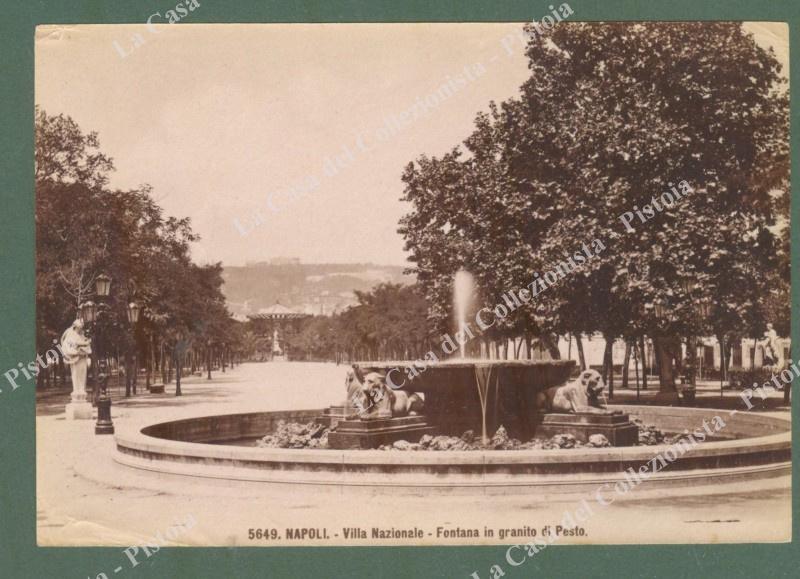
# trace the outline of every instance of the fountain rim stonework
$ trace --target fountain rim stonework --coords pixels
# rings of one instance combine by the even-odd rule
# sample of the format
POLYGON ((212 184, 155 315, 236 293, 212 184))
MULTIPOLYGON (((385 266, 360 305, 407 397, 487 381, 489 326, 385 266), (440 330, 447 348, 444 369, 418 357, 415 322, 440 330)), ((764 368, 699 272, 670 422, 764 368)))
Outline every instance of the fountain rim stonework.
MULTIPOLYGON (((626 468, 637 468, 674 445, 591 448, 560 450, 482 450, 439 452, 399 452, 375 450, 278 449, 225 445, 225 440, 265 431, 267 422, 311 420, 320 410, 223 414, 118 428, 114 460, 127 466, 166 474, 280 485, 312 485, 320 488, 363 489, 417 492, 421 489, 471 493, 534 493, 567 494, 594 489, 600 484, 623 480, 626 468), (161 438, 167 433, 185 440, 161 438)), ((648 488, 664 488, 679 485, 695 486, 783 476, 791 472, 791 421, 786 418, 741 412, 732 416, 727 410, 645 406, 613 406, 636 416, 645 416, 654 425, 698 426, 717 414, 729 421, 728 434, 742 434, 743 438, 702 443, 647 480, 648 488)))

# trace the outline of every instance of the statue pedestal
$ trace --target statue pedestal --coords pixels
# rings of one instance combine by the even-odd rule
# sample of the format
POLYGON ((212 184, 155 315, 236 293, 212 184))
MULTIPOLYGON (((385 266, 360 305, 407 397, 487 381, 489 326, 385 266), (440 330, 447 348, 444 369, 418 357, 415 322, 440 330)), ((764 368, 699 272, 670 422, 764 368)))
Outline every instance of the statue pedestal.
POLYGON ((373 449, 385 444, 391 444, 399 440, 404 440, 417 443, 424 434, 433 434, 434 426, 429 426, 424 416, 408 416, 404 417, 369 420, 341 420, 329 434, 328 439, 328 446, 333 449, 373 449))
POLYGON ((73 392, 71 395, 71 402, 65 406, 66 415, 67 420, 77 420, 92 419, 93 410, 90 402, 88 402, 85 393, 77 393, 73 392))
POLYGON ((638 443, 638 426, 630 421, 629 415, 622 412, 608 415, 596 414, 568 414, 552 413, 544 415, 542 423, 536 430, 536 436, 546 438, 561 434, 570 434, 582 442, 588 442, 589 435, 600 434, 605 436, 612 446, 630 446, 638 443))
POLYGON ((358 415, 355 409, 351 407, 346 407, 343 405, 338 406, 332 406, 324 410, 323 413, 316 418, 316 422, 322 424, 330 429, 334 428, 341 422, 347 420, 358 420, 358 415))

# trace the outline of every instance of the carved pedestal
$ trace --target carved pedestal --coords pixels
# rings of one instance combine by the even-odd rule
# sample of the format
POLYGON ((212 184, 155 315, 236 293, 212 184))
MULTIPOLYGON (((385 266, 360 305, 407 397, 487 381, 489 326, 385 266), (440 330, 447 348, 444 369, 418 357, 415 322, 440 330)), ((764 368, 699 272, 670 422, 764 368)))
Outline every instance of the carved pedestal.
POLYGON ((91 403, 87 401, 87 396, 85 392, 73 392, 71 395, 71 402, 66 405, 65 410, 67 419, 71 420, 92 419, 93 410, 91 403))
POLYGON ((335 430, 331 431, 328 437, 328 446, 333 449, 373 449, 385 444, 391 444, 399 440, 404 440, 417 443, 424 434, 433 434, 434 426, 429 426, 424 416, 408 416, 404 417, 370 420, 340 420, 336 426, 335 430))
POLYGON ((324 410, 322 414, 316 417, 316 422, 325 426, 331 429, 335 428, 341 421, 348 420, 356 420, 358 416, 354 409, 355 408, 342 406, 332 406, 324 410))
POLYGON ((552 413, 545 415, 541 424, 536 431, 536 436, 540 438, 547 438, 560 434, 571 434, 578 440, 586 443, 592 434, 603 434, 613 446, 630 446, 638 443, 638 427, 631 422, 628 414, 619 413, 607 415, 593 414, 564 414, 552 413))

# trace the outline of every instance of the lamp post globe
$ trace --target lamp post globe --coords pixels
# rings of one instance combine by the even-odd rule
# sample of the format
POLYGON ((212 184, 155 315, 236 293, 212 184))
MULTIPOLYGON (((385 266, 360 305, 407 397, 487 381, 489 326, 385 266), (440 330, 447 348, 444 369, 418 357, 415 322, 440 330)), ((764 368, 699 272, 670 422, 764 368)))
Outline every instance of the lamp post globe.
POLYGON ((126 312, 129 323, 136 324, 138 320, 141 308, 136 302, 132 302, 128 304, 126 312))
POLYGON ((96 291, 97 295, 101 297, 106 297, 110 294, 111 278, 104 273, 102 273, 95 279, 96 291))
POLYGON ((82 320, 86 323, 92 323, 96 320, 97 308, 96 304, 90 300, 83 303, 79 306, 79 314, 82 320))

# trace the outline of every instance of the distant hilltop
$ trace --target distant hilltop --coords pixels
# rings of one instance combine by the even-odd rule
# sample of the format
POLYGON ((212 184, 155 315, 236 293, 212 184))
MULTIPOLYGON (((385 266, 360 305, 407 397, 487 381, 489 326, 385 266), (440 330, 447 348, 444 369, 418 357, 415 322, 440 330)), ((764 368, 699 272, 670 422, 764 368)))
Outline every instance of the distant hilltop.
POLYGON ((333 315, 358 302, 354 291, 368 291, 380 283, 395 283, 404 284, 413 283, 413 276, 404 275, 404 266, 391 266, 368 263, 347 264, 311 263, 301 263, 298 258, 281 258, 260 262, 249 262, 244 266, 228 266, 224 268, 223 277, 225 281, 223 289, 231 312, 238 316, 247 316, 278 303, 298 312, 316 315, 333 315))

